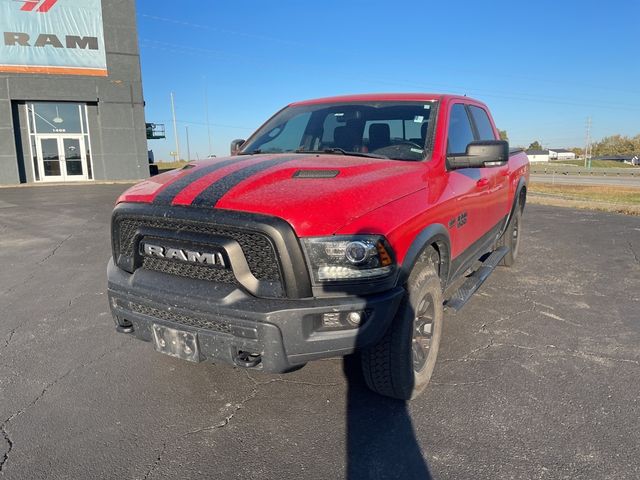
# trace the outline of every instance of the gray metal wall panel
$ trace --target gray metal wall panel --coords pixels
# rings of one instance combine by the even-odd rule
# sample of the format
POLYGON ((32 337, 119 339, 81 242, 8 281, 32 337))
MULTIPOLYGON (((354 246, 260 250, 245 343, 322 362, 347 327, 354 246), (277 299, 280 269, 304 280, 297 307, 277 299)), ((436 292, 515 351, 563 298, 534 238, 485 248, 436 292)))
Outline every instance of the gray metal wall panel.
POLYGON ((6 76, 0 75, 0 99, 9 99, 8 88, 8 79, 6 76))
POLYGON ((11 103, 8 101, 0 101, 0 184, 10 184, 19 183, 19 178, 18 165, 16 159, 15 141, 12 123, 12 116, 11 103))
MULTIPOLYGON (((19 183, 19 176, 15 153, 11 155, 4 155, 0 154, 0 185, 7 184, 14 184, 19 183)), ((0 129, 0 143, 2 143, 5 132, 0 129)))
POLYGON ((80 102, 93 101, 97 101, 97 92, 95 83, 91 80, 79 77, 72 77, 63 80, 31 75, 9 77, 9 95, 12 100, 39 101, 76 101, 80 102))
POLYGON ((15 154, 15 141, 13 132, 13 128, 9 127, 0 127, 0 152, 6 155, 15 154))
POLYGON ((12 116, 11 103, 8 101, 0 101, 0 184, 10 184, 19 183, 19 173, 16 158, 15 142, 12 124, 12 116))
POLYGON ((90 139, 92 155, 92 163, 93 179, 107 179, 106 168, 104 164, 104 158, 102 154, 102 132, 98 114, 99 109, 97 105, 90 105, 87 107, 88 125, 90 133, 90 139))
MULTIPOLYGON (((11 114, 11 102, 8 100, 0 99, 0 128, 11 128, 13 124, 11 114)), ((9 153, 7 152, 1 152, 4 153, 9 153)))
POLYGON ((128 26, 112 25, 105 32, 105 42, 108 46, 107 53, 116 52, 120 54, 138 55, 138 46, 137 35, 135 27, 128 26))

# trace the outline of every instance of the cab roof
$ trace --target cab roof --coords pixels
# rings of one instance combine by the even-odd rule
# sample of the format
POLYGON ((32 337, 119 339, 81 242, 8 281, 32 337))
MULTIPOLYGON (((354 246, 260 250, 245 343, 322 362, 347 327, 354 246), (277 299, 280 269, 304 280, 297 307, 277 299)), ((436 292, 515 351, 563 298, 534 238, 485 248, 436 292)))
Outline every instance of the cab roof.
POLYGON ((438 100, 442 101, 444 100, 458 98, 472 100, 471 98, 457 95, 426 93, 378 93, 374 94, 363 94, 338 96, 307 100, 291 103, 290 106, 310 105, 328 103, 370 102, 389 101, 417 101, 415 102, 438 100))

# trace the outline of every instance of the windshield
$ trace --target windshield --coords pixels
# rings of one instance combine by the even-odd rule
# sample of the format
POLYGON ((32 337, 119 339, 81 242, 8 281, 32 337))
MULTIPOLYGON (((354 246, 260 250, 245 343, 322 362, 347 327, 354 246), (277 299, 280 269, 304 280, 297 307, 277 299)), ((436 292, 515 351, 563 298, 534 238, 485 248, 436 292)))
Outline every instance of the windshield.
POLYGON ((432 111, 435 109, 436 101, 411 102, 382 102, 328 103, 287 107, 277 114, 255 133, 242 147, 240 154, 297 152, 302 153, 331 153, 419 161, 426 157, 427 133, 432 111))

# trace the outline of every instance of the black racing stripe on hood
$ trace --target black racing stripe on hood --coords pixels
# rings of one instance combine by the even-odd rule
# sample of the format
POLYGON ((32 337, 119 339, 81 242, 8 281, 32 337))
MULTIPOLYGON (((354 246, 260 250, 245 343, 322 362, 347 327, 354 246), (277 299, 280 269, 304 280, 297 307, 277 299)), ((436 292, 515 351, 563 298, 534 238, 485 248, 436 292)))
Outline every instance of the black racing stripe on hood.
POLYGON ((176 196, 185 188, 195 181, 206 175, 232 164, 239 161, 239 159, 233 158, 235 159, 218 162, 185 175, 176 180, 158 193, 152 203, 156 205, 170 205, 176 196))
POLYGON ((300 157, 295 155, 266 161, 243 168, 228 175, 220 179, 205 189, 193 200, 192 205, 200 207, 215 207, 219 200, 223 197, 233 188, 243 181, 259 173, 272 167, 300 157))

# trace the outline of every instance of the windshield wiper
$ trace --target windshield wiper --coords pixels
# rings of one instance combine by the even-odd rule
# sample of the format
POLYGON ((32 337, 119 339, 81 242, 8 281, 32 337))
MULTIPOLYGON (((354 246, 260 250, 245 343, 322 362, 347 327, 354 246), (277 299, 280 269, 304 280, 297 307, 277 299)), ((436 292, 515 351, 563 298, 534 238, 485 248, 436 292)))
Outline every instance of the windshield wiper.
POLYGON ((309 150, 299 149, 295 150, 295 153, 328 154, 337 154, 349 156, 353 156, 373 158, 388 159, 386 156, 368 153, 360 152, 347 151, 341 148, 334 147, 321 150, 309 150))
POLYGON ((236 155, 251 155, 263 153, 261 149, 257 149, 255 150, 254 150, 246 152, 240 152, 236 155))

